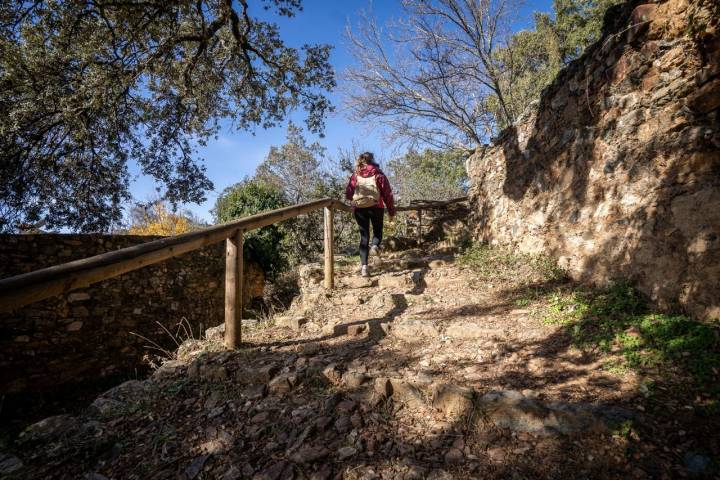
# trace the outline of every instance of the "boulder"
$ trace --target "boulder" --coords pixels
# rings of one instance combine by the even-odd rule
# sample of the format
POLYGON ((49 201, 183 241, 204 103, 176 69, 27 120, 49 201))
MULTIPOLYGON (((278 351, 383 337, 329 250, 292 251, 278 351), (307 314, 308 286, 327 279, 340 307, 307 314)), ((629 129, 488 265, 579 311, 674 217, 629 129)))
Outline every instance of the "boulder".
POLYGON ((156 380, 164 380, 176 377, 179 374, 180 370, 184 367, 185 363, 179 360, 168 360, 158 367, 153 373, 152 378, 156 380))
POLYGON ((344 305, 360 305, 364 303, 363 299, 354 294, 348 294, 341 297, 340 302, 344 305))
POLYGON ((474 395, 474 391, 471 389, 451 384, 440 384, 433 389, 432 402, 432 406, 436 409, 444 413, 445 417, 449 419, 456 419, 471 412, 473 408, 474 395))
POLYGON ((397 275, 387 274, 383 275, 379 278, 378 285, 382 288, 400 288, 405 289, 412 288, 420 282, 421 278, 421 272, 417 271, 407 274, 401 274, 397 275))
POLYGON ((420 408, 425 406, 425 400, 421 391, 416 387, 410 383, 399 379, 389 379, 392 390, 392 397, 394 401, 404 404, 412 408, 420 408))
POLYGON ((382 308, 394 305, 393 304, 393 300, 390 294, 381 293, 377 293, 370 298, 368 302, 369 306, 375 308, 382 308))
POLYGON ((558 402, 547 405, 541 403, 530 391, 528 395, 512 390, 507 391, 493 391, 482 396, 478 401, 478 407, 483 410, 488 420, 500 428, 507 428, 516 432, 525 432, 545 435, 561 433, 567 435, 590 432, 606 432, 607 428, 600 417, 595 414, 592 408, 588 406, 558 402))
POLYGON ((320 303, 329 298, 329 293, 322 291, 317 292, 304 292, 298 299, 298 303, 306 307, 306 309, 312 307, 316 307, 320 303))
POLYGON ((101 417, 107 417, 105 418, 116 416, 121 414, 125 406, 123 402, 103 397, 99 397, 92 402, 87 411, 92 415, 95 415, 101 417))
POLYGON ((251 385, 246 388, 242 391, 242 396, 249 400, 258 400, 264 397, 267 393, 267 384, 257 384, 255 385, 251 385))
POLYGON ((228 377, 226 368, 221 364, 207 361, 205 358, 198 358, 189 365, 188 370, 188 377, 195 380, 212 381, 225 381, 228 377))
POLYGON ((376 393, 381 396, 386 397, 391 396, 393 392, 392 385, 389 378, 384 377, 375 378, 373 388, 376 393))
POLYGON ((391 331, 392 334, 397 337, 407 341, 417 341, 423 337, 428 337, 430 338, 439 336, 439 331, 434 321, 432 320, 409 319, 393 325, 391 331))
POLYGON ((365 332, 367 329, 367 325, 363 323, 362 324, 358 324, 352 325, 347 326, 347 334, 351 336, 358 336, 365 332))
POLYGON ((279 367, 273 363, 256 368, 248 369, 241 369, 236 372, 236 381, 243 383, 266 384, 279 372, 279 367))
POLYGON ((491 329, 484 327, 480 324, 472 322, 458 322, 450 325, 445 329, 444 334, 449 337, 453 338, 470 340, 475 339, 487 339, 498 333, 497 329, 491 329))
POLYGON ((446 453, 444 457, 446 463, 452 465, 459 464, 463 462, 464 458, 463 452, 459 449, 454 447, 449 449, 446 453))
POLYGON ((447 264, 447 262, 443 260, 437 259, 436 260, 432 260, 428 265, 431 270, 441 268, 447 264))
POLYGON ((352 276, 342 278, 341 282, 343 286, 347 288, 351 288, 355 289, 360 288, 366 288, 374 286, 374 281, 370 277, 352 276))
POLYGON ((129 380, 107 391, 101 395, 103 397, 125 402, 136 401, 140 401, 146 398, 147 395, 153 391, 155 385, 151 381, 129 380))
POLYGON ((277 395, 283 395, 290 392, 292 388, 296 386, 298 382, 297 375, 293 374, 281 374, 276 377, 269 382, 267 386, 269 393, 277 395))
POLYGON ((205 334, 205 338, 210 341, 216 341, 221 342, 224 340, 225 324, 223 323, 220 325, 206 329, 205 334))
POLYGON ((330 382, 334 384, 338 384, 341 382, 342 376, 339 370, 335 364, 331 364, 322 369, 322 375, 330 382))
POLYGON ((296 463, 304 464, 313 463, 323 459, 329 455, 329 450, 322 446, 315 446, 307 445, 300 448, 290 455, 290 460, 296 463))
MULTIPOLYGON (((225 326, 224 322, 220 325, 206 329, 205 332, 205 336, 206 340, 219 342, 224 343, 225 326)), ((258 327, 258 320, 252 319, 241 319, 241 327, 243 330, 258 327)))
POLYGON ((506 428, 517 432, 546 433, 545 419, 550 414, 549 410, 531 398, 523 396, 520 392, 511 390, 490 392, 479 398, 479 406, 484 412, 488 420, 500 428, 506 428))
POLYGON ((17 457, 13 455, 4 453, 0 453, 0 476, 5 476, 13 473, 23 468, 23 462, 17 457))
POLYGON ((289 328, 295 331, 299 331, 303 325, 308 324, 308 318, 301 316, 294 316, 286 317, 282 316, 280 317, 275 317, 275 323, 277 326, 289 328))
POLYGON ((78 430, 80 426, 79 420, 75 417, 68 415, 56 415, 42 420, 31 425, 24 430, 20 436, 20 441, 52 441, 64 436, 69 435, 78 430))
POLYGON ((341 447, 337 452, 338 460, 342 461, 350 458, 357 454, 358 451, 357 448, 351 446, 347 446, 345 447, 341 447))
POLYGON ((357 372, 349 372, 344 373, 342 377, 342 382, 346 387, 351 388, 357 388, 363 385, 367 381, 367 377, 365 374, 357 372))
POLYGON ((303 265, 298 269, 300 286, 302 290, 311 289, 321 284, 324 277, 324 267, 318 263, 311 263, 309 264, 303 265))

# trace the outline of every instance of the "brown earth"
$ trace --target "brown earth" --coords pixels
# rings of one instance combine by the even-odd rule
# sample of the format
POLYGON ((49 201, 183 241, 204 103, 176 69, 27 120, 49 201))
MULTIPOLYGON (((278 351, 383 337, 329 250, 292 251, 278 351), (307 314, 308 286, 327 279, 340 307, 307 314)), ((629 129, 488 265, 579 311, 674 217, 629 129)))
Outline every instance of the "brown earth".
POLYGON ((245 327, 243 349, 227 352, 218 341, 222 329, 211 329, 206 340, 184 342, 176 359, 167 362, 146 381, 129 381, 101 395, 82 415, 52 417, 29 428, 7 453, 0 454, 0 466, 12 478, 152 479, 157 478, 212 479, 533 478, 680 478, 700 471, 711 477, 709 462, 718 453, 717 418, 705 418, 682 393, 661 390, 664 372, 614 374, 602 368, 608 355, 576 349, 562 327, 543 324, 534 304, 518 308, 518 296, 529 288, 551 288, 556 285, 529 266, 520 266, 509 278, 484 275, 456 264, 448 253, 411 251, 375 264, 372 279, 358 278, 352 266, 339 269, 339 288, 330 294, 319 286, 319 269, 309 265, 302 270, 302 293, 285 316, 276 318, 274 324, 245 327), (657 394, 645 396, 642 386, 650 379, 661 384, 657 394))

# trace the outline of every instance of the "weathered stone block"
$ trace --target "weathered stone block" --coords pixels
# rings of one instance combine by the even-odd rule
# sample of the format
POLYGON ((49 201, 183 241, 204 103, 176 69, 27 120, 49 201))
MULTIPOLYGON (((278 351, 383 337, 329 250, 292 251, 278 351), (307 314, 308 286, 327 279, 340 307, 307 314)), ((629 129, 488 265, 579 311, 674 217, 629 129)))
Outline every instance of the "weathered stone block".
POLYGON ((464 415, 470 414, 473 410, 474 392, 472 389, 466 388, 451 384, 440 384, 433 389, 432 406, 436 409, 443 412, 448 419, 456 419, 464 415))
POLYGON ((417 341, 425 337, 436 337, 439 335, 439 331, 434 321, 430 320, 416 319, 409 319, 392 325, 391 334, 407 341, 417 341))

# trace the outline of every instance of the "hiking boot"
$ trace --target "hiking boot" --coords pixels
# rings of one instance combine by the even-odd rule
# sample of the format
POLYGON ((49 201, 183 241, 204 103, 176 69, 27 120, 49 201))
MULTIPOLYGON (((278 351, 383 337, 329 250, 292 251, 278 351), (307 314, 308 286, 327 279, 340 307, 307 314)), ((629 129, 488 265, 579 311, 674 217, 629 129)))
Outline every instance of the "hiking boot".
POLYGON ((369 270, 367 265, 363 265, 361 268, 360 275, 363 277, 369 277, 370 275, 369 270))
POLYGON ((380 250, 379 246, 375 245, 371 245, 369 253, 371 256, 375 256, 380 257, 380 250))

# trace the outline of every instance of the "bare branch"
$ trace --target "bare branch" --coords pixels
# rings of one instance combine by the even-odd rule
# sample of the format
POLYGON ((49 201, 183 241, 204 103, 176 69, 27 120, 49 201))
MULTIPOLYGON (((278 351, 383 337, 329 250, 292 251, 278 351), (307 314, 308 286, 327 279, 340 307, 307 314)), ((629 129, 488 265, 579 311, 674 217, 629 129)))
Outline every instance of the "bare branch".
POLYGON ((511 123, 517 115, 505 104, 503 82, 510 73, 496 58, 496 49, 505 47, 500 34, 508 23, 509 13, 506 0, 403 0, 403 20, 389 25, 386 33, 367 15, 363 15, 357 30, 347 27, 347 35, 356 64, 344 73, 345 106, 355 120, 380 123, 392 128, 392 137, 412 143, 427 143, 435 146, 456 147, 482 144, 497 132, 498 126, 511 123), (499 104, 499 110, 490 107, 491 99, 499 104))

